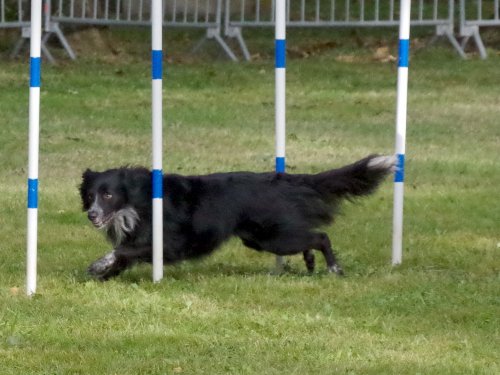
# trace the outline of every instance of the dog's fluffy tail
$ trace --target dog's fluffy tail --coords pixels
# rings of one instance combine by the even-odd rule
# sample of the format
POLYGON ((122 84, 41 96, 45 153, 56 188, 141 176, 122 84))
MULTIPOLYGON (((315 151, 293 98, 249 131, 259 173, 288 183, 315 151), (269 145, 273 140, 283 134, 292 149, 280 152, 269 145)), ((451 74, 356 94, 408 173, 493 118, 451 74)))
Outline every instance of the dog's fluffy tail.
POLYGON ((368 195, 374 192, 387 175, 396 170, 396 156, 387 156, 371 155, 352 164, 339 168, 310 176, 309 182, 312 187, 319 192, 325 201, 336 201, 343 198, 350 199, 360 196, 368 195))

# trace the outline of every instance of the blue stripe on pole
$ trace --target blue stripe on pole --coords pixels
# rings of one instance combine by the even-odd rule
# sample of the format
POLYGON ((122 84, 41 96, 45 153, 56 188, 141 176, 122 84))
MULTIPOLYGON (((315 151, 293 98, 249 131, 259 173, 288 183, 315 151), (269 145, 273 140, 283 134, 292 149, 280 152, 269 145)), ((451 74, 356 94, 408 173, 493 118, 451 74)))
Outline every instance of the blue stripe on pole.
POLYGON ((158 198, 163 198, 163 177, 162 170, 160 170, 156 169, 152 171, 152 197, 153 199, 158 198))
POLYGON ((40 87, 41 83, 41 58, 39 57, 31 57, 30 60, 30 87, 40 87))
POLYGON ((163 55, 162 50, 152 50, 152 79, 154 80, 158 79, 162 79, 162 65, 163 55))
POLYGON ((409 50, 410 44, 409 39, 400 39, 399 42, 399 52, 398 67, 408 67, 409 65, 409 50))
POLYGON ((397 154, 397 163, 395 175, 394 182, 404 182, 405 161, 405 155, 403 154, 397 154))
POLYGON ((279 173, 284 173, 285 171, 285 157, 276 157, 276 172, 279 173))
POLYGON ((28 179, 28 208, 38 208, 38 179, 28 179))
POLYGON ((285 68, 286 64, 286 40, 284 39, 276 39, 275 42, 275 67, 278 68, 285 68))

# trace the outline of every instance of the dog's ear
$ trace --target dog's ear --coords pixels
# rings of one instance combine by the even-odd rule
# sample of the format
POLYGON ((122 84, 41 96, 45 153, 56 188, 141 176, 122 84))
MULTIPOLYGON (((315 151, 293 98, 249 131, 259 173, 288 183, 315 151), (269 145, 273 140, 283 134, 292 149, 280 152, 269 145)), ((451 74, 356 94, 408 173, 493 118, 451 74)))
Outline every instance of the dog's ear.
POLYGON ((85 183, 85 181, 89 181, 93 180, 98 173, 99 172, 95 172, 88 168, 83 172, 82 177, 82 179, 85 183))
POLYGON ((82 182, 79 188, 83 211, 85 211, 89 209, 91 202, 90 202, 88 197, 89 189, 91 185, 95 178, 98 174, 97 172, 94 172, 89 169, 88 169, 83 172, 82 177, 82 182))

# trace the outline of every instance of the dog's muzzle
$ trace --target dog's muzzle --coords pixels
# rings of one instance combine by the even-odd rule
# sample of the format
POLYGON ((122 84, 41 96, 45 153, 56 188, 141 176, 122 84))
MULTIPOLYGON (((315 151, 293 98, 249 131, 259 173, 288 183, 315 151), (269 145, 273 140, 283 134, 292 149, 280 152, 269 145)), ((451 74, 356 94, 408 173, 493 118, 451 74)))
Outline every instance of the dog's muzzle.
POLYGON ((111 219, 112 219, 113 215, 109 215, 107 218, 98 212, 90 210, 87 214, 89 220, 94 226, 95 227, 99 229, 107 225, 111 219))

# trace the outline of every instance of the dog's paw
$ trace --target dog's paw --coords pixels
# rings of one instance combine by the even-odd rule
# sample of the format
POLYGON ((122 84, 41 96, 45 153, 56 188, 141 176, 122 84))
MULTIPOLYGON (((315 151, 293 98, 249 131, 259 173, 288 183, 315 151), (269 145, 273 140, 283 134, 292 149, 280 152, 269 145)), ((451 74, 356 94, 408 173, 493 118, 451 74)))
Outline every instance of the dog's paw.
POLYGON ((112 273, 114 267, 117 259, 114 250, 101 258, 92 263, 88 268, 87 272, 93 277, 99 280, 105 280, 109 277, 108 275, 112 273))
POLYGON ((344 272, 343 270, 339 265, 335 264, 333 266, 329 267, 328 268, 328 272, 337 274, 337 276, 344 276, 344 272))

